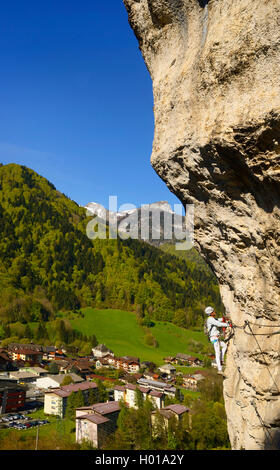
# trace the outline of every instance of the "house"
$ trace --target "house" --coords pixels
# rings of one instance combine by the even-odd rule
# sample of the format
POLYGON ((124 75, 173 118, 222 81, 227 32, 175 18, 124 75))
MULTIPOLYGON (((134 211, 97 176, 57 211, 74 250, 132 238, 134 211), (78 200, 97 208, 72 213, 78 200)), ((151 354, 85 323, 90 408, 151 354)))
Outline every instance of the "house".
POLYGON ((77 358, 79 359, 75 360, 73 365, 74 369, 76 369, 80 376, 81 375, 84 379, 88 374, 92 373, 92 370, 94 366, 94 362, 86 358, 77 358))
POLYGON ((144 376, 140 373, 127 373, 129 372, 122 374, 121 379, 122 382, 125 383, 137 383, 138 380, 144 376))
POLYGON ((63 373, 65 374, 69 372, 72 367, 74 363, 74 361, 72 358, 68 358, 58 359, 54 357, 53 356, 52 362, 57 365, 59 369, 59 373, 63 373))
POLYGON ((127 384, 125 387, 125 392, 126 390, 124 401, 129 405, 127 406, 137 408, 136 401, 136 389, 137 389, 136 385, 132 384, 127 384))
POLYGON ((24 408, 25 404, 26 392, 24 388, 19 385, 13 383, 8 381, 0 381, 0 414, 8 413, 14 411, 20 410, 24 408))
POLYGON ((162 392, 154 390, 150 390, 146 392, 143 390, 145 389, 141 387, 140 392, 141 390, 144 396, 146 395, 144 394, 147 393, 147 396, 152 402, 156 408, 161 409, 164 405, 165 396, 164 392, 162 392))
POLYGON ((126 387, 124 386, 118 385, 114 387, 114 400, 117 401, 124 400, 122 401, 127 402, 126 397, 126 387))
POLYGON ((186 354, 180 353, 179 352, 176 356, 176 363, 179 364, 185 363, 190 366, 198 366, 203 365, 203 363, 199 358, 191 356, 186 354))
POLYGON ((53 359, 55 353, 57 349, 55 346, 42 346, 43 357, 44 358, 42 359, 47 361, 53 359))
POLYGON ((42 352, 43 352, 43 346, 38 344, 30 343, 9 343, 8 348, 9 352, 15 351, 22 348, 27 348, 33 351, 42 352))
POLYGON ((107 355, 103 356, 103 359, 107 361, 108 364, 113 365, 114 365, 115 361, 115 357, 114 356, 110 354, 105 354, 107 355))
POLYGON ((26 348, 25 346, 19 347, 11 351, 11 356, 13 361, 20 361, 27 362, 31 365, 40 364, 43 358, 43 354, 42 352, 37 350, 31 349, 26 345, 26 348))
POLYGON ((183 383, 184 387, 190 390, 192 390, 196 391, 197 389, 198 382, 196 378, 195 378, 191 375, 185 375, 187 376, 183 376, 183 383))
POLYGON ((100 344, 94 348, 92 348, 92 353, 95 358, 102 358, 108 354, 114 356, 114 355, 113 351, 112 351, 103 344, 100 344))
POLYGON ((139 358, 130 356, 125 356, 121 357, 118 357, 110 358, 110 365, 117 369, 121 369, 129 373, 138 373, 140 369, 140 363, 139 358))
POLYGON ((68 374, 48 375, 44 377, 40 377, 40 378, 36 377, 36 387, 40 389, 44 389, 46 390, 48 389, 60 387, 62 383, 66 376, 67 375, 69 375, 74 383, 79 383, 84 382, 83 378, 74 373, 70 373, 68 374))
POLYGON ((19 368, 19 371, 22 372, 29 372, 36 375, 38 377, 42 377, 48 375, 48 371, 40 367, 33 366, 35 367, 23 367, 19 368))
POLYGON ((77 393, 80 389, 84 396, 85 402, 88 402, 89 390, 91 389, 95 390, 96 400, 98 396, 98 389, 97 385, 93 382, 85 382, 80 383, 65 385, 47 392, 45 393, 44 402, 44 413, 50 415, 52 414, 57 416, 64 417, 67 405, 67 400, 72 392, 77 393))
POLYGON ((56 350, 58 349, 54 350, 56 351, 52 350, 46 355, 43 356, 48 358, 46 359, 49 361, 62 359, 66 358, 66 354, 65 354, 64 350, 56 350))
POLYGON ((9 373, 9 377, 12 379, 15 379, 16 382, 22 384, 31 383, 35 383, 38 377, 37 375, 31 372, 21 371, 14 371, 9 373))
POLYGON ((102 358, 98 359, 97 358, 95 365, 96 369, 105 368, 110 368, 110 365, 106 359, 102 358))
POLYGON ((143 377, 148 380, 158 380, 160 377, 160 375, 153 372, 148 371, 143 373, 143 377))
POLYGON ((11 359, 8 354, 8 353, 5 349, 1 348, 0 349, 0 371, 6 371, 13 370, 12 360, 11 359))
POLYGON ((165 375, 169 378, 171 378, 176 372, 176 368, 171 364, 165 364, 159 367, 158 368, 158 369, 161 373, 165 375))
POLYGON ((164 382, 146 379, 142 378, 137 381, 137 383, 143 387, 160 392, 162 392, 166 395, 170 396, 171 397, 175 397, 176 391, 176 387, 173 386, 164 382))
POLYGON ((114 391, 114 400, 117 401, 123 400, 128 406, 133 408, 137 408, 136 401, 137 397, 136 392, 137 388, 141 393, 144 400, 148 398, 151 400, 155 407, 160 408, 164 405, 164 399, 165 397, 163 392, 158 391, 145 387, 137 386, 133 384, 127 384, 124 386, 115 386, 114 391))
POLYGON ((157 410, 151 412, 151 424, 154 435, 155 435, 157 425, 163 426, 167 431, 170 427, 171 421, 177 420, 177 422, 182 420, 184 416, 188 415, 188 421, 190 425, 190 409, 183 405, 179 404, 173 404, 165 407, 161 409, 157 410))
POLYGON ((193 374, 191 375, 187 375, 183 376, 183 384, 185 388, 196 391, 198 388, 198 383, 205 378, 204 375, 200 374, 193 374))
POLYGON ((126 356, 119 358, 119 363, 118 368, 120 368, 130 373, 135 373, 139 372, 140 368, 140 362, 138 358, 129 356, 126 356))
POLYGON ((117 400, 105 403, 100 403, 87 407, 76 408, 76 442, 80 443, 84 441, 90 442, 94 447, 99 448, 106 443, 106 438, 112 434, 116 430, 118 417, 120 410, 120 406, 117 400))
POLYGON ((176 358, 172 356, 167 356, 169 357, 163 358, 164 362, 168 363, 172 363, 176 362, 176 358))

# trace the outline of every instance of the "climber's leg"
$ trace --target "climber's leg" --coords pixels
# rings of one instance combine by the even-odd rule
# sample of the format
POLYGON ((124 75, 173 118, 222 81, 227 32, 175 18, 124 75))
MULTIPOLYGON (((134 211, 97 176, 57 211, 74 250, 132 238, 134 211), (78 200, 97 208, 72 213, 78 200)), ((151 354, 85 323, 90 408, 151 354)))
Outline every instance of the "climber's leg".
POLYGON ((223 342, 225 341, 220 341, 221 351, 221 364, 225 363, 224 362, 224 358, 227 348, 227 343, 223 342))
POLYGON ((211 341, 214 347, 215 353, 216 362, 218 371, 221 371, 222 369, 220 357, 220 344, 218 339, 216 339, 211 341))

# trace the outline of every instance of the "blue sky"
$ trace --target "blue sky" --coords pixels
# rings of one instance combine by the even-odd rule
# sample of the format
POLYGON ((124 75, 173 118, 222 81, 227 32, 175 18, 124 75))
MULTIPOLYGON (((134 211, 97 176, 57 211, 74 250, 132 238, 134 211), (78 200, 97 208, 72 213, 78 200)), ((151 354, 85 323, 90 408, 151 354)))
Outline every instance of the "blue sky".
POLYGON ((2 3, 0 21, 0 162, 5 164, 12 162, 26 165, 48 179, 61 191, 82 205, 94 200, 108 208, 109 195, 117 195, 119 204, 130 203, 137 205, 166 199, 173 206, 179 202, 157 175, 150 164, 154 128, 152 84, 136 40, 127 20, 127 14, 121 0, 91 1, 85 0, 33 1, 11 0, 2 3))

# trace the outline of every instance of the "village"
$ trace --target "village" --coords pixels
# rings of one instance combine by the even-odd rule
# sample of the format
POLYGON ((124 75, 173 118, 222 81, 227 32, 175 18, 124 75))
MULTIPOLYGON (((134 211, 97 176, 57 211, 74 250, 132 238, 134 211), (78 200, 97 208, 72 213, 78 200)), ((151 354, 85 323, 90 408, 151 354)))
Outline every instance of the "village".
MULTIPOLYGON (((207 375, 207 369, 203 369, 203 363, 199 358, 178 352, 175 357, 165 357, 160 367, 148 361, 141 362, 139 358, 130 356, 117 357, 112 350, 101 344, 92 349, 92 354, 85 357, 70 357, 64 348, 59 349, 54 346, 46 346, 31 344, 10 343, 7 348, 0 350, 0 428, 12 427, 21 431, 32 426, 48 425, 48 416, 55 416, 63 420, 72 397, 78 394, 82 397, 82 406, 74 407, 74 415, 77 444, 87 440, 95 448, 101 448, 107 437, 115 431, 122 403, 131 408, 137 408, 137 397, 141 396, 145 400, 150 400, 153 405, 151 416, 151 426, 155 422, 156 416, 161 415, 166 426, 171 418, 180 419, 191 411, 183 404, 184 390, 197 391, 199 384, 207 375), (46 419, 35 421, 28 420, 27 413, 35 409, 42 408, 46 419), (100 390, 100 382, 106 390, 106 400, 100 390), (181 371, 191 367, 191 374, 181 371)), ((216 366, 212 356, 212 367, 216 366)))

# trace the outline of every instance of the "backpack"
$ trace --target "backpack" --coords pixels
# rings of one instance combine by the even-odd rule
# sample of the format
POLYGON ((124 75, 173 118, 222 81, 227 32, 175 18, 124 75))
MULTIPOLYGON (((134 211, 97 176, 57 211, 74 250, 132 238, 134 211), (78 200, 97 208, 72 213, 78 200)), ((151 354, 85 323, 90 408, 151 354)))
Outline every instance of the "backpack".
POLYGON ((208 331, 207 320, 209 319, 207 319, 204 324, 204 334, 208 337, 209 343, 210 341, 210 334, 212 329, 214 325, 213 324, 211 325, 209 330, 208 331))

